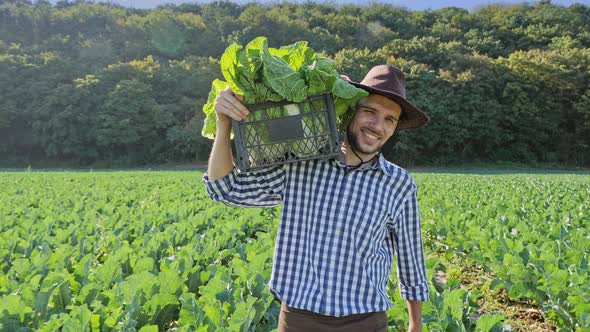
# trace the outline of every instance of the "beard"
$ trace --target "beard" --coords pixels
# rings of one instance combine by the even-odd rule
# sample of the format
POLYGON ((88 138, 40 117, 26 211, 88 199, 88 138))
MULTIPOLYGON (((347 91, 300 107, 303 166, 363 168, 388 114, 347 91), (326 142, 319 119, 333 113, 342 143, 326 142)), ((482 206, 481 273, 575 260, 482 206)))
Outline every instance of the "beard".
POLYGON ((379 152, 383 146, 383 144, 378 145, 375 149, 364 149, 359 143, 358 137, 360 134, 360 130, 354 133, 352 126, 352 120, 347 128, 346 135, 347 140, 348 144, 355 152, 360 153, 367 155, 372 155, 379 152))

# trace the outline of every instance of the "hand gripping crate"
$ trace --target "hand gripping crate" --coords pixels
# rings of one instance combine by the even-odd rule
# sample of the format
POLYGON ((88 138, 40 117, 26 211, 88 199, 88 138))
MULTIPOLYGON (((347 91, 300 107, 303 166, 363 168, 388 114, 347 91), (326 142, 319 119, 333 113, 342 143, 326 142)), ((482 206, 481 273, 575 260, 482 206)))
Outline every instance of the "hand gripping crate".
POLYGON ((241 171, 251 170, 276 165, 312 159, 324 159, 336 157, 340 154, 340 149, 333 101, 331 95, 329 93, 309 97, 301 103, 295 103, 287 101, 279 102, 270 102, 261 104, 247 105, 250 112, 247 118, 241 121, 232 120, 237 166, 241 171))

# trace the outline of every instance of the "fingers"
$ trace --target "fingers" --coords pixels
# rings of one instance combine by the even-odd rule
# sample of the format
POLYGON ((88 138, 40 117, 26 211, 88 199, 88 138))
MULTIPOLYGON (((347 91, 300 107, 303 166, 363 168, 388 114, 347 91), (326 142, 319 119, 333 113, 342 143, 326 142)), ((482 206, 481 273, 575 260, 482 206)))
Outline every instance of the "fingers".
POLYGON ((216 113, 231 117, 231 118, 239 121, 245 118, 249 113, 248 109, 242 104, 243 96, 240 96, 233 93, 229 87, 225 88, 227 89, 221 91, 216 99, 215 105, 214 110, 215 108, 216 113))
POLYGON ((221 93, 226 94, 232 95, 240 101, 240 102, 244 100, 244 96, 234 93, 228 85, 221 93))
MULTIPOLYGON (((230 102, 235 108, 245 116, 250 112, 248 110, 241 101, 240 99, 236 98, 236 95, 232 93, 232 95, 230 98, 226 98, 226 100, 230 102)), ((243 98, 244 97, 240 96, 242 99, 243 101, 243 98)))
POLYGON ((245 119, 249 112, 242 106, 246 111, 243 111, 233 103, 223 98, 216 99, 215 110, 218 115, 221 114, 232 118, 239 121, 245 119))
POLYGON ((218 114, 220 113, 227 116, 231 118, 239 121, 246 117, 243 113, 230 102, 224 99, 219 98, 216 102, 215 109, 218 114))

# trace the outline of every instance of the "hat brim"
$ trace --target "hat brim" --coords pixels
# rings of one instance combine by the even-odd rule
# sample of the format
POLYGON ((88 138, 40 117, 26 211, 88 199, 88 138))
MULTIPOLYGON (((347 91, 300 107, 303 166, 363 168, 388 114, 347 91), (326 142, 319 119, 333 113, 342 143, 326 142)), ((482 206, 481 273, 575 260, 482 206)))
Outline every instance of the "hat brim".
POLYGON ((403 114, 402 119, 395 130, 413 129, 421 127, 427 124, 430 120, 429 116, 418 108, 413 105, 403 97, 397 94, 387 91, 375 88, 358 83, 344 77, 344 79, 355 86, 371 93, 381 95, 393 100, 401 106, 403 114))

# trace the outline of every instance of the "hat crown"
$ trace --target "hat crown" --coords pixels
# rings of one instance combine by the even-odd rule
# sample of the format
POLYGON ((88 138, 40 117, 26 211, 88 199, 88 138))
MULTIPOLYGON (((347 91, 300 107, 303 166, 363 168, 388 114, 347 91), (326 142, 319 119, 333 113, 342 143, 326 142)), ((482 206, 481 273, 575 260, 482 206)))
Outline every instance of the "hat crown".
POLYGON ((400 69, 387 65, 379 65, 370 69, 364 79, 359 83, 351 81, 346 75, 342 77, 355 86, 373 94, 381 95, 394 101, 400 105, 402 109, 402 117, 398 125, 397 130, 416 128, 426 125, 430 119, 428 115, 410 103, 406 98, 406 91, 405 76, 400 69))
POLYGON ((405 99, 406 97, 405 75, 397 68, 386 65, 379 65, 372 68, 371 69, 360 83, 366 86, 390 92, 398 95, 405 99))

